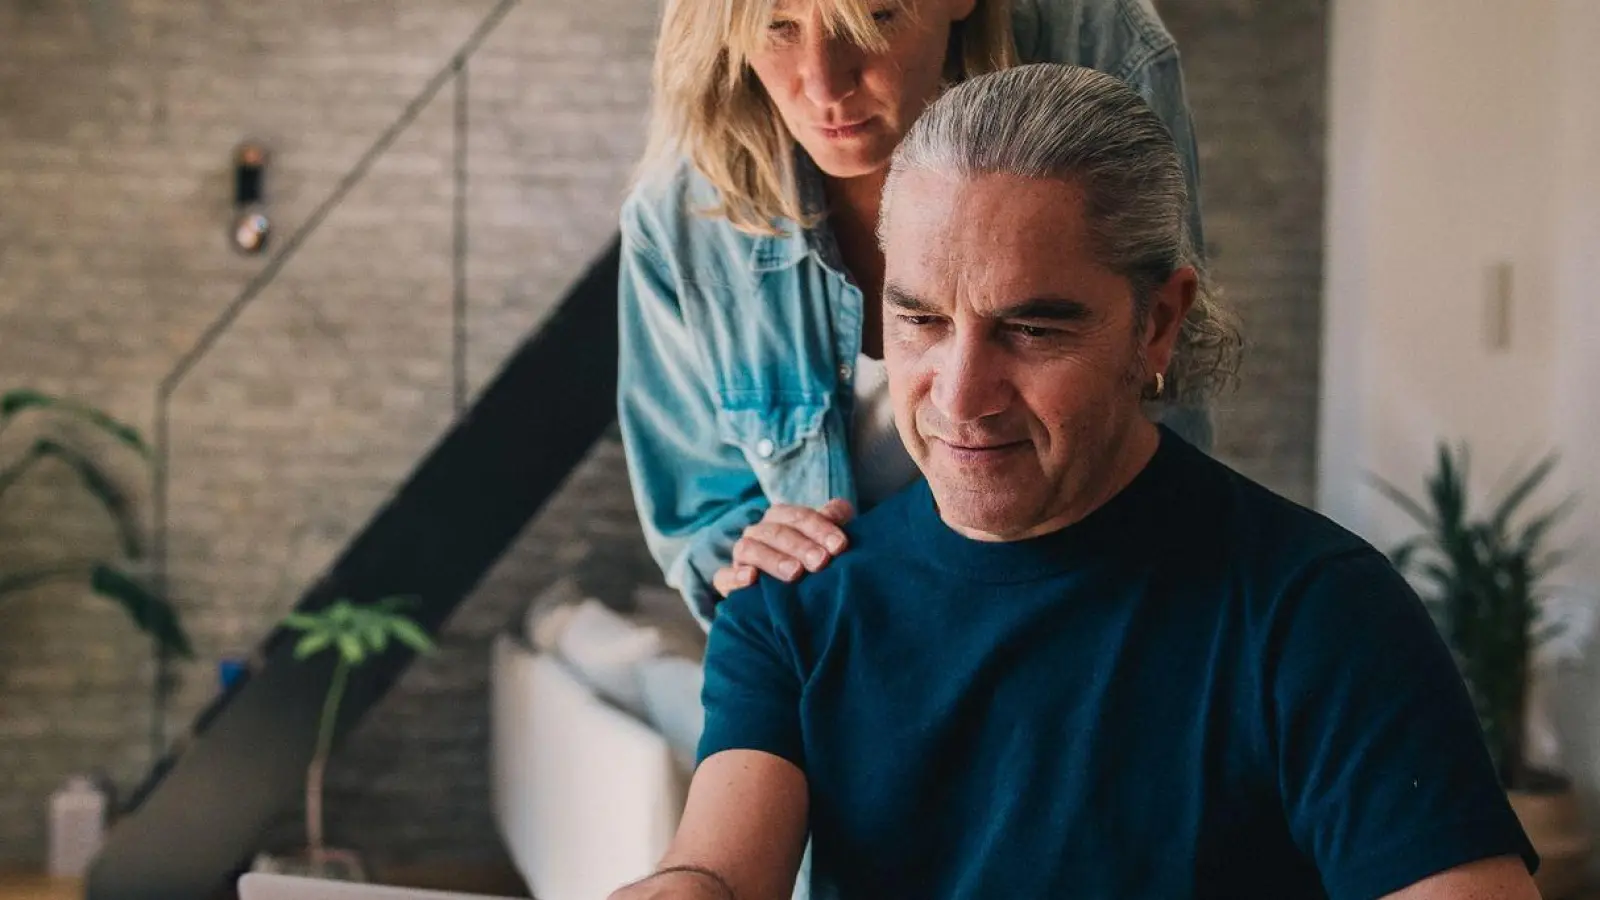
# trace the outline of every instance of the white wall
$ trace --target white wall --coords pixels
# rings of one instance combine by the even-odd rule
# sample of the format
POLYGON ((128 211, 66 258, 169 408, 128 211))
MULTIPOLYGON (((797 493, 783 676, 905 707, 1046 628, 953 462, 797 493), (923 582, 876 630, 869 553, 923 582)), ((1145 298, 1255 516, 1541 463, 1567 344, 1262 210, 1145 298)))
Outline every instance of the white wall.
MULTIPOLYGON (((1591 547, 1562 577, 1600 596, 1600 242, 1600 56, 1600 4, 1592 0, 1333 0, 1329 112, 1327 248, 1318 503, 1325 512, 1383 546, 1409 532, 1408 523, 1368 486, 1371 472, 1415 490, 1432 464, 1438 439, 1470 443, 1480 496, 1510 466, 1524 466, 1551 448, 1563 452, 1560 487, 1578 487, 1590 496, 1565 536, 1591 547), (1502 260, 1513 266, 1509 346, 1497 350, 1487 343, 1489 271, 1502 260)), ((1600 790, 1600 668, 1592 659, 1564 681, 1558 703, 1564 755, 1592 797, 1600 790)))

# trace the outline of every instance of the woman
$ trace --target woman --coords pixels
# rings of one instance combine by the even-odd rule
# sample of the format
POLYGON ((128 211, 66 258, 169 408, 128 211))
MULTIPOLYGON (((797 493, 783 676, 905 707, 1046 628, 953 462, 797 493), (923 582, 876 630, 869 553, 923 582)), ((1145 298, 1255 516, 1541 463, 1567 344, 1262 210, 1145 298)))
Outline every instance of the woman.
MULTIPOLYGON (((650 551, 707 628, 719 598, 754 581, 758 570, 789 581, 821 568, 845 548, 844 522, 917 476, 894 427, 881 362, 882 256, 875 239, 879 193, 891 154, 920 111, 948 83, 1025 61, 1069 62, 1100 69, 1134 84, 1164 119, 1184 153, 1191 198, 1197 197, 1194 148, 1176 47, 1145 0, 969 0, 668 0, 657 47, 651 132, 645 164, 621 216, 619 419, 636 501, 650 551)), ((1209 419, 1202 409, 1166 421, 1192 441, 1209 450, 1209 419)), ((1190 201, 1192 242, 1201 247, 1197 202, 1190 201)), ((1184 385, 1171 384, 1165 401, 1181 403, 1184 385)))

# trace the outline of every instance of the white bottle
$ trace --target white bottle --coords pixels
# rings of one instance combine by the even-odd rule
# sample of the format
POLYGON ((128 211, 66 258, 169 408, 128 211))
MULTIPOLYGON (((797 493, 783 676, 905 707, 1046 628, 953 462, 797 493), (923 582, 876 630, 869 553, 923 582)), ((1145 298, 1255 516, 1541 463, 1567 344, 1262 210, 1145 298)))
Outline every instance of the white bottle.
POLYGON ((107 796, 87 776, 74 776, 50 797, 49 875, 58 878, 82 878, 101 847, 105 830, 107 807, 107 796))

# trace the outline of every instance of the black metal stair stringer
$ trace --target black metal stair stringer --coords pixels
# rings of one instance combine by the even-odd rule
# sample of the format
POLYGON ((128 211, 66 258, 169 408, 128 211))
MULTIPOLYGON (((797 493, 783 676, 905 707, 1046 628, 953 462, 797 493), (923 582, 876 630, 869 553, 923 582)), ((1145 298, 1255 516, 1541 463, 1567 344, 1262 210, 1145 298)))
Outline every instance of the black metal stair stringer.
MULTIPOLYGON (((617 290, 619 239, 615 238, 490 384, 298 604, 301 610, 316 610, 343 596, 364 601, 395 593, 418 597, 417 618, 432 633, 438 630, 614 421, 617 359, 617 290)), ((87 880, 88 900, 209 900, 229 888, 268 825, 296 806, 310 759, 317 717, 332 670, 331 654, 302 664, 291 659, 295 635, 279 629, 261 647, 261 667, 226 691, 200 716, 182 751, 151 774, 136 805, 115 825, 87 880)), ((399 646, 353 674, 335 733, 343 737, 390 688, 414 657, 399 646)))

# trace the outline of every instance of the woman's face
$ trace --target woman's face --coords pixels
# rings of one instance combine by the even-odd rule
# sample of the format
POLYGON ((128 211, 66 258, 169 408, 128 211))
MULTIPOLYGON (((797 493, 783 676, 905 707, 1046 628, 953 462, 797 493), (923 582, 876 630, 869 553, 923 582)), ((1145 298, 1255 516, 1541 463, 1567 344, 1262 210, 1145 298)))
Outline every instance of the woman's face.
POLYGON ((972 13, 976 0, 868 0, 885 45, 880 51, 863 48, 841 30, 830 34, 823 0, 776 0, 766 31, 748 57, 751 66, 790 131, 824 173, 848 179, 885 170, 894 150, 915 119, 938 94, 944 70, 951 26, 972 13))

